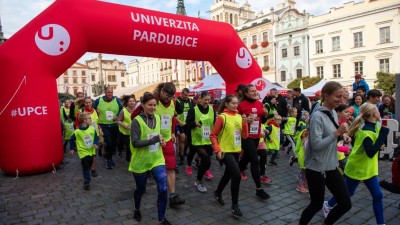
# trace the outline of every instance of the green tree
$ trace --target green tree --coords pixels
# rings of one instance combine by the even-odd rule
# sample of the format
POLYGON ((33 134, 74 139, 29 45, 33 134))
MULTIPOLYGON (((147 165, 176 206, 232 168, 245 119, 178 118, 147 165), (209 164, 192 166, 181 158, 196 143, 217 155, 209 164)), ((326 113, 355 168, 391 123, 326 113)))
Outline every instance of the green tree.
POLYGON ((67 99, 73 99, 74 101, 75 97, 74 96, 68 93, 58 93, 58 99, 62 102, 60 103, 64 103, 67 99))
POLYGON ((288 84, 287 88, 292 89, 296 87, 300 87, 300 82, 302 79, 303 83, 303 88, 306 89, 310 87, 315 85, 316 84, 320 81, 322 80, 322 78, 317 76, 313 77, 308 77, 298 78, 294 80, 290 83, 288 84))
POLYGON ((394 74, 379 72, 377 72, 376 75, 377 79, 373 82, 377 85, 374 86, 378 89, 382 89, 385 93, 392 95, 395 91, 395 76, 394 74))

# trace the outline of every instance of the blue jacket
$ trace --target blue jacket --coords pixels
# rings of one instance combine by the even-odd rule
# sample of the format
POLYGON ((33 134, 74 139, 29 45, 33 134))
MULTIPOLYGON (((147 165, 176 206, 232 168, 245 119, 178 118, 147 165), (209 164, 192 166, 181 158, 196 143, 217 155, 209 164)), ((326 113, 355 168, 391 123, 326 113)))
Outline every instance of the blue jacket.
POLYGON ((353 91, 356 92, 358 87, 362 87, 362 85, 365 89, 366 91, 366 95, 369 91, 369 86, 366 82, 365 79, 363 79, 358 83, 354 82, 353 85, 353 91))

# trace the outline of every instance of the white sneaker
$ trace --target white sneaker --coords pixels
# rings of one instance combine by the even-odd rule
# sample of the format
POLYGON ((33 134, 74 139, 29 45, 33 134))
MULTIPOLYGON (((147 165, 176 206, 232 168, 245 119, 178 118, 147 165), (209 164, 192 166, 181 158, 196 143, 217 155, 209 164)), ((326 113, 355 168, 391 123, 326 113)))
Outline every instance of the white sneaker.
POLYGON ((328 205, 328 201, 324 201, 323 205, 323 209, 324 217, 326 218, 328 215, 331 209, 332 208, 328 205))
POLYGON ((207 189, 202 182, 200 182, 196 181, 194 185, 197 187, 198 191, 203 193, 207 192, 207 189))

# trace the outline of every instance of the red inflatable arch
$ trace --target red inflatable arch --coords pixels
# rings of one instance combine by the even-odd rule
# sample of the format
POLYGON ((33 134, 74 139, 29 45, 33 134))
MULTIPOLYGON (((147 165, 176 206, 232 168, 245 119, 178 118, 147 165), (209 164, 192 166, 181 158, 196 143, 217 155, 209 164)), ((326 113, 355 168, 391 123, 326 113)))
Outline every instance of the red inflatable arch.
POLYGON ((57 97, 56 78, 87 52, 97 52, 113 54, 210 61, 227 83, 227 93, 233 93, 238 83, 248 83, 261 76, 261 70, 231 25, 207 20, 199 19, 154 11, 93 0, 58 0, 7 41, 0 48, 0 73, 3 78, 2 93, 0 101, 0 167, 6 174, 33 174, 49 171, 62 162, 63 156, 59 109, 57 97))

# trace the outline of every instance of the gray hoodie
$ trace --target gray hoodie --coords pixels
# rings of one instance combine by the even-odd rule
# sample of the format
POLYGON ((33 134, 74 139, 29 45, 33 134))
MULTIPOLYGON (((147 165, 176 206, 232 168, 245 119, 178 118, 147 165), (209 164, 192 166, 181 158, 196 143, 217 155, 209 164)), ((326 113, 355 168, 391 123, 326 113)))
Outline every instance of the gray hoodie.
POLYGON ((306 168, 315 171, 322 172, 331 170, 335 170, 338 165, 337 150, 337 140, 334 133, 337 129, 327 115, 322 112, 322 110, 329 111, 333 116, 334 120, 338 123, 338 118, 337 114, 334 110, 330 110, 323 106, 321 106, 313 112, 310 120, 309 129, 309 140, 305 150, 305 158, 304 162, 306 168))

